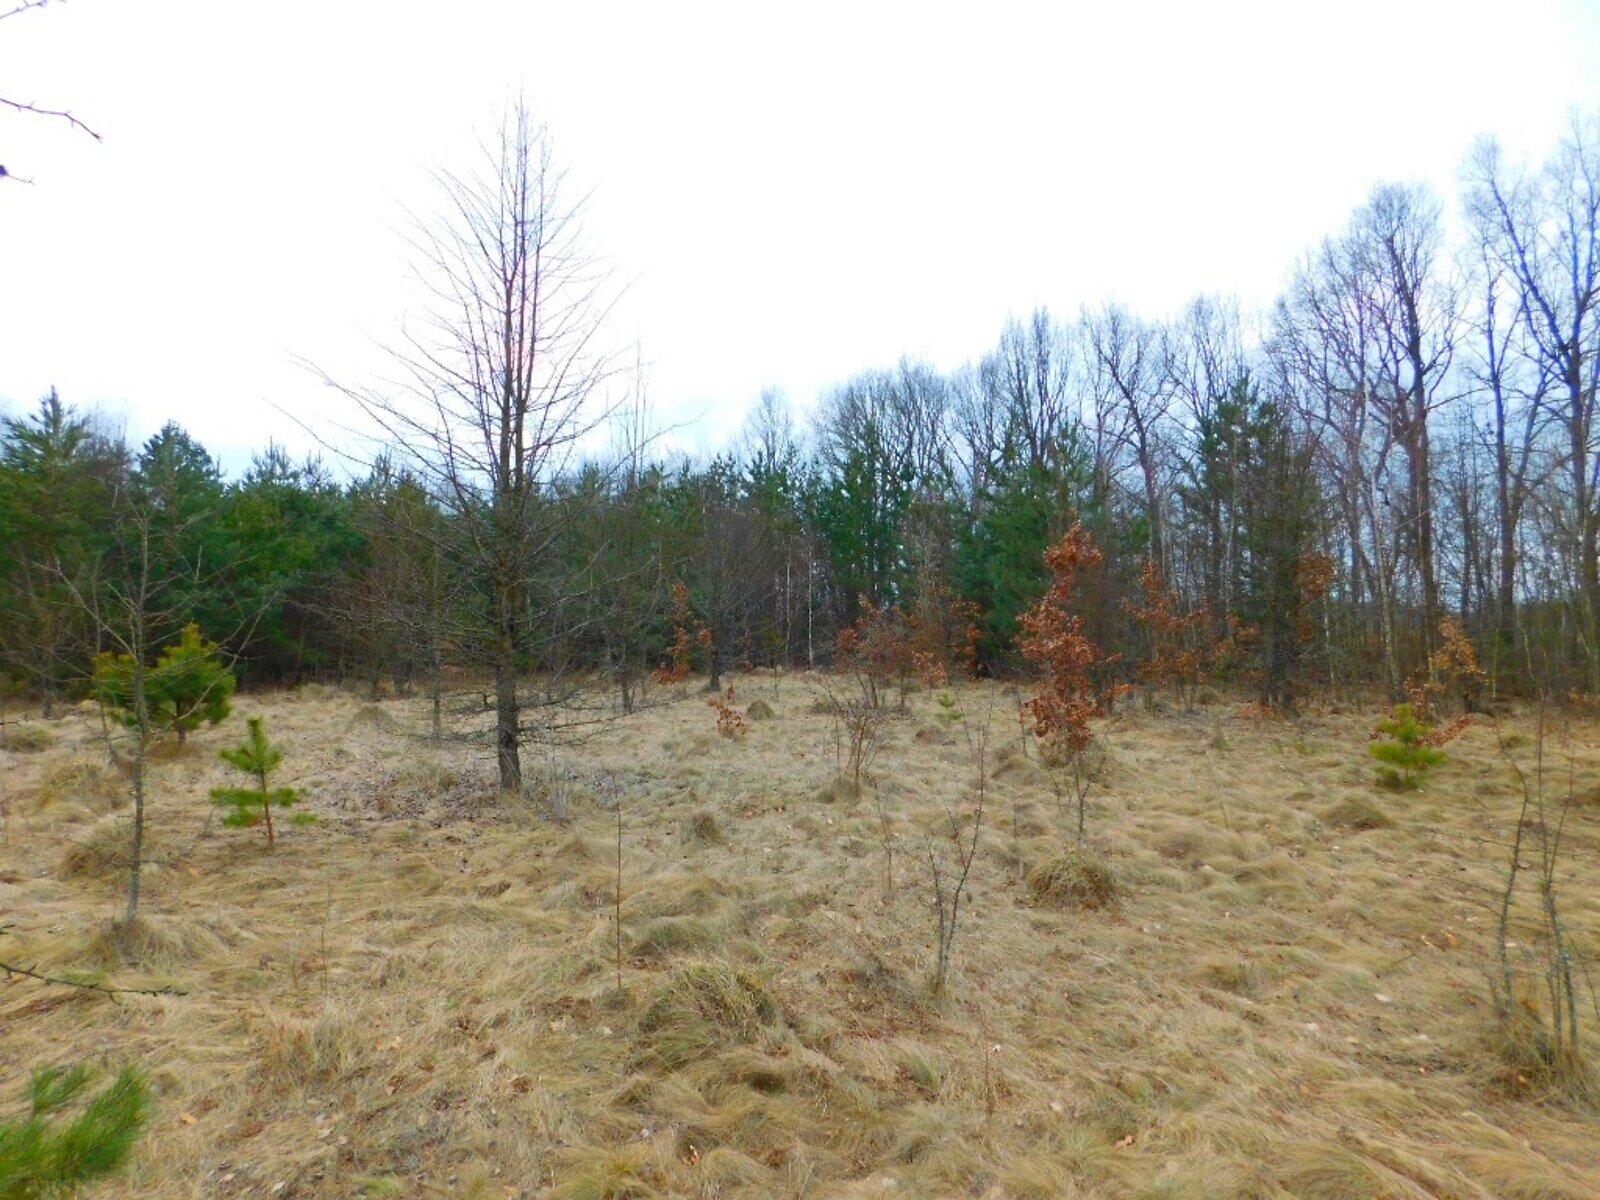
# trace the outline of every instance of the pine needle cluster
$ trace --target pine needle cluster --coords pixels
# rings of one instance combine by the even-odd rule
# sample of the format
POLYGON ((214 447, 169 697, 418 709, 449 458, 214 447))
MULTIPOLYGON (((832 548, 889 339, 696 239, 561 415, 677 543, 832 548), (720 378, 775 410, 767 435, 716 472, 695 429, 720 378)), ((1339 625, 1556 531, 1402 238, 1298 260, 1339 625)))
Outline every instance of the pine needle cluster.
POLYGON ((71 1195, 83 1185, 113 1173, 124 1163, 148 1120, 149 1087, 136 1068, 124 1068, 108 1086, 86 1100, 70 1120, 64 1111, 85 1096, 92 1075, 88 1068, 80 1065, 69 1069, 51 1068, 34 1073, 28 1087, 28 1115, 18 1120, 0 1121, 0 1200, 34 1200, 71 1195))

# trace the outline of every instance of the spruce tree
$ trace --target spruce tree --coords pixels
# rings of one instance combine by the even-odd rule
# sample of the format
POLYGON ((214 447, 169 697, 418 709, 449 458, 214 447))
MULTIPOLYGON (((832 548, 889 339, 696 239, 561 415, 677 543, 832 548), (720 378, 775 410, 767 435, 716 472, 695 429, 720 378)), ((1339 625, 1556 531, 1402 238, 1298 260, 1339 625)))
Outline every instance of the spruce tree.
POLYGON ((246 741, 234 748, 220 751, 221 757, 239 770, 253 777, 253 785, 214 788, 210 794, 214 803, 234 809, 224 819, 225 825, 247 827, 264 822, 269 848, 276 844, 271 812, 273 807, 288 808, 296 802, 298 794, 294 788, 269 786, 269 775, 282 763, 282 749, 269 743, 264 732, 262 717, 252 717, 247 720, 248 734, 246 741))

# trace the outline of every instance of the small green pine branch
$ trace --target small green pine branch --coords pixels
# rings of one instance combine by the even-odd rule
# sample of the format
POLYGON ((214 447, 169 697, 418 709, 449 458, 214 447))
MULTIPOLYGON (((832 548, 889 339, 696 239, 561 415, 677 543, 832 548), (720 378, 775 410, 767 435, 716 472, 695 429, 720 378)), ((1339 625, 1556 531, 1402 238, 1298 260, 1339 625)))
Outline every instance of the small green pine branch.
POLYGON ((35 1072, 27 1090, 30 1111, 24 1119, 0 1122, 0 1200, 36 1200, 71 1195, 87 1183, 113 1173, 124 1163, 148 1119, 149 1097, 147 1084, 136 1068, 124 1068, 110 1085, 88 1099, 70 1121, 62 1112, 85 1094, 91 1076, 87 1068, 79 1066, 70 1069, 52 1068, 35 1072))
POLYGON ((293 788, 269 786, 269 776, 282 762, 283 750, 269 742, 264 732, 262 717, 252 717, 247 720, 248 734, 246 741, 237 747, 220 751, 221 757, 237 769, 253 777, 253 785, 214 788, 210 794, 213 802, 233 810, 224 817, 224 824, 237 827, 250 827, 264 822, 269 847, 276 845, 271 809, 290 807, 298 800, 298 792, 293 788))

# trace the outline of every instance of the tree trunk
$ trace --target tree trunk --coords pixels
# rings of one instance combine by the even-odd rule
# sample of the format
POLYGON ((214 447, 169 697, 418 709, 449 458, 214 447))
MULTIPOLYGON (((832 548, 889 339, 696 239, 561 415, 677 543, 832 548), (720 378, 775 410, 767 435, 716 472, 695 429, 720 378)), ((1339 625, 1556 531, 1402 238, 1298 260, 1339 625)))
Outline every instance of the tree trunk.
POLYGON ((517 688, 516 659, 516 641, 513 621, 509 614, 502 614, 494 661, 495 679, 497 759, 501 792, 521 793, 523 779, 520 758, 520 715, 517 688))
POLYGON ((136 734, 132 778, 134 804, 132 834, 130 841, 129 882, 125 921, 130 925, 137 919, 140 890, 144 833, 147 751, 151 738, 151 733, 145 693, 144 662, 144 640, 140 630, 134 637, 134 664, 131 681, 136 734))
POLYGON ((1498 555, 1496 590, 1496 624, 1490 663, 1491 672, 1498 678, 1503 663, 1513 664, 1516 632, 1516 573, 1518 558, 1517 529, 1517 505, 1513 502, 1512 479, 1505 401, 1497 377, 1494 382, 1495 454, 1498 555))

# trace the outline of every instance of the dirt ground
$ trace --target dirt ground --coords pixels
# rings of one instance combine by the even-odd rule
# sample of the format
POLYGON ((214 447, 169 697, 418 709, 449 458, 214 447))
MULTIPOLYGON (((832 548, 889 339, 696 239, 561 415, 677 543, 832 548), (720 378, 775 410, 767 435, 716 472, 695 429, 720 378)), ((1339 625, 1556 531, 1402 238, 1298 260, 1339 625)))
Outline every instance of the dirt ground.
MULTIPOLYGON (((1531 715, 1468 727, 1418 791, 1380 791, 1365 748, 1377 711, 1314 712, 1293 723, 1252 717, 1231 702, 1124 714, 1101 725, 1108 761, 1086 809, 1090 858, 1109 867, 1116 898, 1051 891, 1040 869, 1071 862, 1077 814, 1018 726, 1016 692, 982 683, 919 693, 889 721, 859 788, 839 782, 835 723, 823 693, 849 681, 794 674, 736 679, 733 709, 763 701, 741 738, 720 737, 703 693, 686 687, 562 750, 527 752, 528 800, 496 798, 491 749, 464 741, 429 742, 423 702, 367 700, 324 687, 237 697, 234 715, 153 764, 144 920, 119 935, 127 806, 94 712, 24 726, 37 748, 0 750, 0 959, 80 981, 182 994, 109 994, 13 978, 0 985, 0 1113, 19 1112, 29 1069, 55 1062, 139 1063, 153 1080, 156 1113, 130 1170, 95 1193, 109 1197, 1059 1197, 1554 1200, 1600 1197, 1600 1123, 1497 1055, 1489 987, 1499 889, 1521 793, 1508 755, 1530 770, 1536 741, 1531 715), (216 749, 239 741, 245 716, 262 714, 314 824, 281 826, 273 852, 259 829, 227 829, 206 794, 229 774, 216 749), (936 936, 930 855, 947 881, 982 794, 982 820, 943 995, 930 995, 936 936), (620 993, 616 900, 621 815, 620 993)), ((1574 942, 1600 974, 1600 728, 1563 723, 1544 739, 1550 797, 1577 796, 1565 824, 1559 895, 1574 942)), ((1531 897, 1514 923, 1519 969, 1538 953, 1531 897)), ((1589 1055, 1600 1062, 1600 1016, 1586 1011, 1589 1055)))

